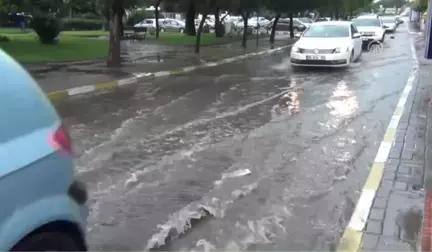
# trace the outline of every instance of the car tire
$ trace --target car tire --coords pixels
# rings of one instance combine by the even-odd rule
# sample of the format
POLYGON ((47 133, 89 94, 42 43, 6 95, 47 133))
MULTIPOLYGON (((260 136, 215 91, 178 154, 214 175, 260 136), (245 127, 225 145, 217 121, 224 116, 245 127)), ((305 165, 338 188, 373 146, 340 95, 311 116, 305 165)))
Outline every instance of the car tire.
POLYGON ((356 62, 359 62, 361 60, 363 52, 363 51, 361 48, 359 56, 357 57, 356 62))
POLYGON ((38 233, 27 238, 26 238, 12 248, 11 251, 82 251, 86 249, 77 241, 71 236, 65 233, 57 232, 45 232, 43 233, 38 233))
POLYGON ((180 28, 179 31, 180 33, 184 33, 184 28, 180 28))
POLYGON ((349 64, 353 63, 355 61, 354 54, 354 50, 352 50, 351 53, 349 60, 349 64))

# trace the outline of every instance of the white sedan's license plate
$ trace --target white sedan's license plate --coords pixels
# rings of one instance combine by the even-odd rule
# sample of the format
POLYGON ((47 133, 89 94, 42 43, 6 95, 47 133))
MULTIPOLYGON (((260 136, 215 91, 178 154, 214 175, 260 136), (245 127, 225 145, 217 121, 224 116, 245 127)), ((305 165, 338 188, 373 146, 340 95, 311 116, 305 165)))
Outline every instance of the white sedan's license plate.
POLYGON ((369 38, 367 37, 363 37, 362 40, 365 41, 369 40, 369 38))
POLYGON ((308 60, 325 60, 325 56, 309 55, 307 55, 306 58, 308 60))

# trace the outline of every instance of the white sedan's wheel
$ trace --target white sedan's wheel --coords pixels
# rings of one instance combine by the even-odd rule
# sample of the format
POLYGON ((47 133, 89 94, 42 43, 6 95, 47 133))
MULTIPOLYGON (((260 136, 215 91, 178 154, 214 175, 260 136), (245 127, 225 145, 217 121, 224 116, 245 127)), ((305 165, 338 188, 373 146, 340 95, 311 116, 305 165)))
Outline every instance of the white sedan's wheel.
POLYGON ((347 66, 351 66, 355 59, 354 55, 354 51, 351 51, 350 57, 349 57, 347 66))

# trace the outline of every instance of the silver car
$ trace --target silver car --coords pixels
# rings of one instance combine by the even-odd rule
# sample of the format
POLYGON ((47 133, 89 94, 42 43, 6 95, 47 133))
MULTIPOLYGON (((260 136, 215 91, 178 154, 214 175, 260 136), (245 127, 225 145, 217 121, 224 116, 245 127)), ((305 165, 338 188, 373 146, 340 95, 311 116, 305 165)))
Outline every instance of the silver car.
POLYGON ((385 16, 381 17, 383 23, 385 27, 386 32, 395 32, 397 28, 398 24, 397 18, 394 16, 385 16))
POLYGON ((162 19, 161 22, 161 32, 168 31, 179 32, 183 33, 185 29, 185 24, 183 21, 172 19, 162 19))

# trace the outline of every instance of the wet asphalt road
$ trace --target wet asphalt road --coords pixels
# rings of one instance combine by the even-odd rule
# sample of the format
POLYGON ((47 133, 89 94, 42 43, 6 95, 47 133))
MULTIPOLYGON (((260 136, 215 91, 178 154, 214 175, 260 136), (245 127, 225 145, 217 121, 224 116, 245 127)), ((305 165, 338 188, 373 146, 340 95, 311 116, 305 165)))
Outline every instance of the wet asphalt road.
POLYGON ((392 41, 387 35, 384 51, 379 53, 364 53, 362 60, 348 69, 312 69, 301 71, 292 71, 289 62, 289 51, 257 57, 208 69, 202 69, 186 75, 160 79, 140 85, 133 96, 95 98, 71 103, 61 110, 75 143, 78 176, 88 183, 90 193, 89 242, 91 250, 133 250, 152 249, 162 246, 158 250, 204 250, 208 249, 231 250, 334 250, 342 231, 349 219, 383 135, 411 69, 411 53, 406 28, 402 25, 392 41), (240 169, 250 169, 250 174, 235 174, 240 169))

